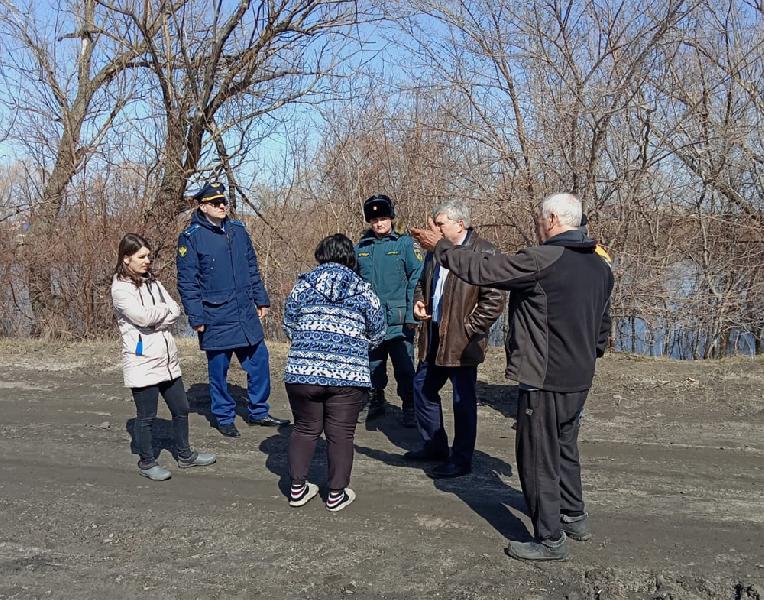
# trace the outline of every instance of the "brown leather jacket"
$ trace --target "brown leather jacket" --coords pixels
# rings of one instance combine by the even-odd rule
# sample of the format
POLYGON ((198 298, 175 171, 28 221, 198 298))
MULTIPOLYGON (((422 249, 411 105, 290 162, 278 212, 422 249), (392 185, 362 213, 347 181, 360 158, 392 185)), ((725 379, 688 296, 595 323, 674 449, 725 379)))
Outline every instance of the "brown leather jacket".
MULTIPOLYGON (((506 298, 506 292, 494 289, 474 286, 466 283, 453 274, 449 274, 443 292, 441 317, 439 327, 439 341, 435 365, 445 367, 476 366, 484 361, 488 330, 501 314, 504 309, 506 298)), ((428 314, 432 314, 432 286, 436 264, 431 253, 427 253, 421 277, 415 292, 415 301, 421 300, 425 302, 428 314)), ((496 250, 494 245, 478 236, 474 229, 469 229, 468 235, 462 246, 471 248, 474 252, 495 254, 496 250)), ((420 362, 427 356, 429 345, 429 323, 425 322, 420 331, 418 349, 420 362)))

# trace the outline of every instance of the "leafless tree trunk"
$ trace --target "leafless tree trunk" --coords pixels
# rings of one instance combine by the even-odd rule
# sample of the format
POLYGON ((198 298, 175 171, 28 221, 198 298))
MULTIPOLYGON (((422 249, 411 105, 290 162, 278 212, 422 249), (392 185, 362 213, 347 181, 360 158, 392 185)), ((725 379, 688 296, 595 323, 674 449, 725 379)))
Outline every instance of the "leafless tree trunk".
MULTIPOLYGON (((22 56, 8 55, 2 70, 15 93, 5 97, 12 110, 30 115, 35 119, 55 120, 56 140, 45 140, 51 147, 52 155, 50 170, 45 165, 39 199, 34 212, 31 231, 25 244, 37 250, 29 254, 41 259, 30 263, 29 282, 37 333, 42 333, 55 300, 54 283, 44 252, 56 230, 56 224, 65 201, 67 189, 75 174, 102 139, 130 98, 124 94, 111 98, 106 111, 93 113, 94 100, 145 52, 145 44, 132 42, 132 37, 99 8, 99 0, 73 0, 68 7, 58 6, 61 17, 56 40, 40 36, 43 30, 34 19, 35 12, 31 5, 26 11, 4 1, 1 21, 4 35, 18 43, 23 50, 22 56), (69 63, 56 46, 66 40, 74 40, 77 45, 73 62, 69 63), (92 132, 83 144, 82 132, 86 124, 92 132), (47 114, 39 114, 42 105, 51 111, 47 114), (62 30, 64 24, 73 27, 72 31, 62 30), (63 17, 69 12, 71 19, 63 17)), ((156 31, 160 21, 150 13, 146 4, 146 12, 140 15, 144 30, 152 36, 156 31)), ((33 131, 26 131, 31 147, 36 141, 33 131)), ((165 11, 171 2, 161 2, 157 12, 165 11)))

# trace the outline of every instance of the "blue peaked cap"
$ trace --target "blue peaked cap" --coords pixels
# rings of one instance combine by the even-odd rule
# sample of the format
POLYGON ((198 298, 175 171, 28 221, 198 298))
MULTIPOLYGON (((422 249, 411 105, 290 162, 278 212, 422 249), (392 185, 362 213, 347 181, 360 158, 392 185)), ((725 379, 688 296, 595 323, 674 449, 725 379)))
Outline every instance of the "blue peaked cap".
POLYGON ((215 181, 213 182, 206 182, 205 185, 192 197, 198 202, 210 201, 214 199, 225 198, 225 194, 226 188, 222 183, 215 181))

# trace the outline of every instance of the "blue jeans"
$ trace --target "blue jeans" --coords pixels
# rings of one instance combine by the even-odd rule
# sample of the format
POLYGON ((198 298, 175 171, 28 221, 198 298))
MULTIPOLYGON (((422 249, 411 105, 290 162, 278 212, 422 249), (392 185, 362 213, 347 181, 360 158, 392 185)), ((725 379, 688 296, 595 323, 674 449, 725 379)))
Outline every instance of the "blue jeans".
POLYGON ((265 342, 262 341, 255 345, 233 349, 207 351, 208 367, 211 403, 211 410, 219 426, 233 423, 236 416, 236 402, 228 391, 227 374, 232 355, 235 353, 240 364, 247 374, 248 402, 248 414, 251 419, 260 419, 266 417, 269 413, 269 405, 268 400, 271 388, 269 366, 269 355, 265 342))
POLYGON ((397 394, 402 399, 410 399, 412 395, 414 374, 413 347, 414 329, 404 329, 404 337, 386 340, 379 346, 369 351, 370 373, 372 388, 384 390, 388 384, 387 365, 388 355, 393 365, 394 376, 397 383, 397 394))
POLYGON ((424 448, 427 452, 435 454, 447 454, 449 448, 447 435, 444 428, 442 407, 439 392, 448 380, 452 382, 453 394, 454 432, 453 447, 450 461, 461 466, 470 467, 474 451, 477 431, 477 404, 476 393, 477 367, 436 367, 434 360, 421 362, 414 379, 414 397, 417 426, 424 443, 424 448))

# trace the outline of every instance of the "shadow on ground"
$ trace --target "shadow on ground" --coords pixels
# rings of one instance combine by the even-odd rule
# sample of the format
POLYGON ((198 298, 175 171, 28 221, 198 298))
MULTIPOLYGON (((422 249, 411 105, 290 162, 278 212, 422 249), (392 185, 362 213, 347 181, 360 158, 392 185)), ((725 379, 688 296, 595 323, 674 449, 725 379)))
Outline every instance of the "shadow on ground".
MULTIPOLYGON (((209 391, 209 385, 206 383, 194 383, 186 391, 189 404, 190 412, 198 414, 202 416, 207 420, 211 427, 216 427, 216 420, 211 411, 211 401, 209 391)), ((242 418, 248 417, 248 393, 246 389, 238 385, 228 383, 229 392, 236 402, 236 415, 242 418)))
MULTIPOLYGON (((512 476, 512 466, 503 460, 476 449, 473 459, 473 472, 469 475, 452 479, 432 479, 435 489, 454 494, 505 538, 523 541, 533 539, 526 526, 512 511, 527 512, 522 492, 507 484, 503 479, 512 476)), ((406 451, 418 448, 422 444, 417 430, 402 427, 402 411, 396 407, 389 407, 387 414, 382 418, 366 425, 367 430, 382 432, 392 444, 400 448, 401 452, 395 454, 379 449, 356 445, 357 452, 393 467, 419 468, 427 475, 435 463, 421 463, 404 460, 402 455, 406 451)), ((490 405, 503 414, 513 417, 516 413, 516 386, 491 385, 478 383, 478 397, 480 403, 490 405)))
POLYGON ((476 389, 477 391, 478 405, 489 406, 504 416, 516 420, 519 385, 513 385, 491 384, 478 381, 476 389))
MULTIPOLYGON (((167 419, 155 418, 152 427, 152 442, 154 457, 157 461, 163 449, 168 451, 176 461, 178 457, 175 446, 173 432, 172 421, 167 419)), ((127 420, 125 428, 130 437, 130 449, 132 454, 139 455, 139 449, 136 442, 135 435, 135 430, 136 418, 131 418, 127 420)))
MULTIPOLYGON (((267 456, 265 464, 269 471, 279 477, 278 487, 285 496, 289 495, 291 482, 289 474, 288 455, 288 447, 291 427, 283 427, 278 432, 262 441, 257 448, 267 456)), ((323 489, 322 483, 327 480, 326 441, 321 437, 317 442, 315 453, 308 472, 308 481, 319 483, 319 487, 323 489)))

